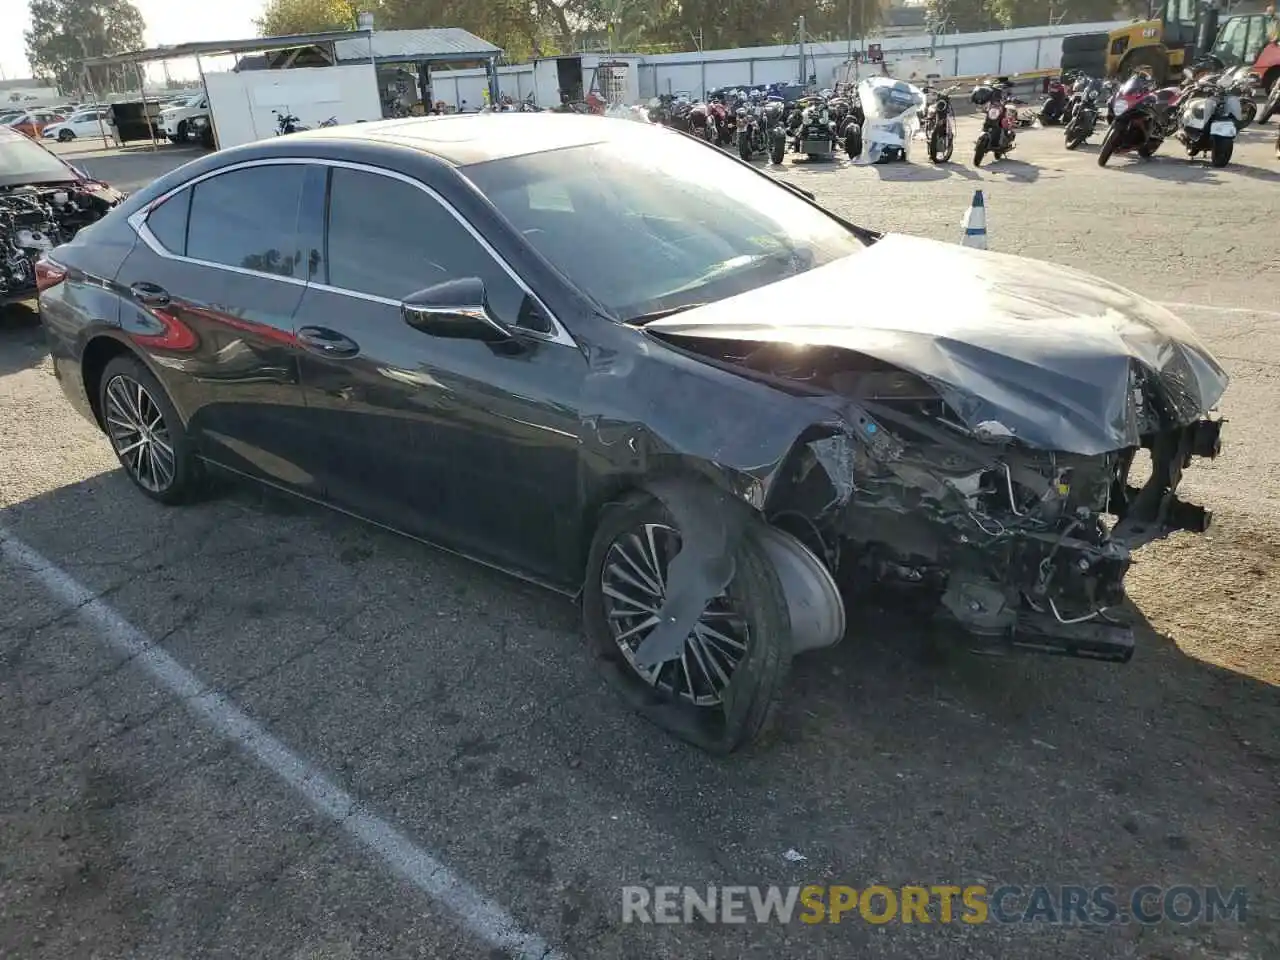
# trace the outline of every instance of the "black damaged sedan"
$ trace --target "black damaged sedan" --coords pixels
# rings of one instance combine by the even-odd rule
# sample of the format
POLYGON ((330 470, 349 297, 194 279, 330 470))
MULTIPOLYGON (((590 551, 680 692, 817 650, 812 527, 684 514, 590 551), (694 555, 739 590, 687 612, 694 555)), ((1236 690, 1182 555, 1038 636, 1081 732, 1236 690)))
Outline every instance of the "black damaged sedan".
POLYGON ((198 159, 140 191, 40 264, 40 308, 60 382, 71 401, 103 430, 136 487, 163 504, 191 500, 212 468, 240 474, 474 558, 581 599, 590 653, 640 712, 703 748, 727 752, 752 740, 765 724, 795 653, 836 644, 846 633, 846 604, 866 587, 908 590, 908 605, 966 634, 969 642, 1126 662, 1134 646, 1120 606, 1132 550, 1175 529, 1204 531, 1210 514, 1175 494, 1191 459, 1217 455, 1221 420, 1209 416, 1228 378, 1192 332, 1165 309, 1096 278, 1042 263, 861 229, 737 159, 662 127, 578 115, 522 114, 395 120, 271 139, 198 159), (947 301, 904 295, 921 275, 951 292, 947 301), (1151 467, 1140 484, 1129 476, 1140 451, 1151 467))

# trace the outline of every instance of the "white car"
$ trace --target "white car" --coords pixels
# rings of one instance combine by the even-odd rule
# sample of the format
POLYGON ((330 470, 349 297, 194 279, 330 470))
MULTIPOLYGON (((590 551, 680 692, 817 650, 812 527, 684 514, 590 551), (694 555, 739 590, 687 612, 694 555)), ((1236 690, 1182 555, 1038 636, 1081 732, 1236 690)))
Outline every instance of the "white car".
POLYGON ((66 120, 51 124, 43 128, 42 139, 55 139, 61 142, 66 142, 79 138, 115 138, 115 131, 110 108, 105 108, 79 109, 70 115, 66 120))
POLYGON ((185 142, 188 138, 189 121, 196 117, 208 113, 208 97, 204 94, 197 94, 179 101, 161 110, 159 114, 159 122, 162 131, 169 140, 176 143, 185 142))

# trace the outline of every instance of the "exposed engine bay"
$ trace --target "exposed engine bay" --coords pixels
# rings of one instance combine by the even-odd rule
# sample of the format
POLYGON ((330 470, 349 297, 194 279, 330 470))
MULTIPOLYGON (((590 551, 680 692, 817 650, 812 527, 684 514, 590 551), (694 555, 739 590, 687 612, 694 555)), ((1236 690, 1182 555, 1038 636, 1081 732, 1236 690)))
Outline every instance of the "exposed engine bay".
POLYGON ((1176 497, 1182 473, 1195 457, 1214 458, 1220 450, 1221 418, 1179 423, 1162 407, 1160 392, 1134 371, 1132 387, 1140 445, 1091 456, 1030 448, 997 420, 968 426, 925 379, 858 354, 829 348, 688 339, 683 345, 764 377, 773 384, 849 398, 848 418, 860 435, 841 432, 807 441, 774 491, 768 520, 803 540, 843 582, 859 591, 871 585, 911 588, 918 596, 908 606, 941 615, 973 636, 1059 654, 1124 662, 1133 654, 1133 634, 1116 616, 1133 550, 1177 530, 1205 532, 1212 514, 1176 497), (1150 461, 1149 477, 1135 486, 1135 462, 1144 450, 1150 461))
POLYGON ((0 192, 0 298, 8 299, 35 292, 35 262, 42 255, 55 247, 72 239, 79 230, 103 217, 121 198, 120 194, 109 188, 86 189, 83 183, 47 186, 19 186, 0 192))

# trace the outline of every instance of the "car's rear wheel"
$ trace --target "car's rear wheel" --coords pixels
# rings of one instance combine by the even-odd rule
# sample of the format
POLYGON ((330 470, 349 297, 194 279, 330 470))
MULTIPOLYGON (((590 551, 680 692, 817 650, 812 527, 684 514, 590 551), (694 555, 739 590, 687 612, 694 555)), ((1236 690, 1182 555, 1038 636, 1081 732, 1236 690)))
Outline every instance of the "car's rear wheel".
POLYGON ((188 123, 185 119, 178 123, 176 130, 176 137, 175 142, 180 143, 185 143, 188 139, 188 123))
POLYGON ((164 390, 152 374, 132 356, 118 356, 108 363, 100 379, 99 410, 103 427, 122 467, 136 486, 151 498, 165 504, 176 504, 189 500, 199 487, 200 470, 183 423, 164 390))
POLYGON ((774 566, 750 532, 743 537, 735 555, 735 573, 727 588, 708 604, 678 657, 652 668, 639 665, 635 653, 657 625, 666 596, 670 561, 681 551, 681 538, 676 522, 662 503, 647 494, 636 494, 605 509, 590 550, 583 598, 585 629, 612 685, 645 717, 675 735, 714 753, 729 753, 754 741, 765 729, 779 697, 790 662, 790 619, 774 566))

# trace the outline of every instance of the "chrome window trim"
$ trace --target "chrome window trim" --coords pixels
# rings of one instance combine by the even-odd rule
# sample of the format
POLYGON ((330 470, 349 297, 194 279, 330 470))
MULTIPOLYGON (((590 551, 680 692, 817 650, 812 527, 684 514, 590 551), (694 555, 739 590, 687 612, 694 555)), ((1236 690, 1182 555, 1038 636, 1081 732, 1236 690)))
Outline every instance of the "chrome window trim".
POLYGON ((544 332, 518 327, 520 335, 579 349, 577 343, 549 307, 498 252, 451 203, 430 186, 400 172, 363 163, 323 158, 297 157, 270 157, 241 162, 203 173, 167 191, 127 218, 128 224, 151 251, 161 258, 258 278, 273 280, 374 303, 396 307, 402 305, 399 300, 293 277, 289 277, 175 254, 165 248, 150 230, 146 222, 151 212, 174 195, 213 177, 251 167, 281 165, 315 165, 356 170, 401 181, 423 192, 447 211, 511 279, 517 286, 533 299, 551 323, 552 331, 544 332))

